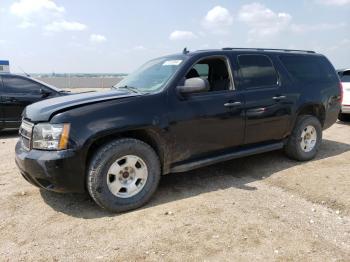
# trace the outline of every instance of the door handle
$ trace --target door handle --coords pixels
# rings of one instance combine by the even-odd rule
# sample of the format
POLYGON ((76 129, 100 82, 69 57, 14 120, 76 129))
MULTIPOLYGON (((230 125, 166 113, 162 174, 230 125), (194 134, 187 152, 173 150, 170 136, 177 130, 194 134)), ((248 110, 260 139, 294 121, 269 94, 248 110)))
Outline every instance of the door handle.
POLYGON ((271 99, 275 100, 279 100, 284 99, 287 97, 282 95, 280 96, 275 96, 271 99))
POLYGON ((239 106, 243 103, 239 102, 227 102, 229 103, 225 103, 224 106, 227 107, 232 107, 239 106))

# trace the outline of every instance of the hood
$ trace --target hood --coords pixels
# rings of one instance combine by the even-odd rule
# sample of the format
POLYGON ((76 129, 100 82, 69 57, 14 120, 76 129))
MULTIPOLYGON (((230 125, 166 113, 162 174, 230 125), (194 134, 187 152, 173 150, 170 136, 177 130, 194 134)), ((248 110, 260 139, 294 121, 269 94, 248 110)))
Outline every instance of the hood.
POLYGON ((95 92, 66 95, 54 98, 41 101, 27 106, 23 113, 24 118, 28 119, 30 121, 34 122, 38 122, 49 121, 52 115, 58 112, 64 111, 69 109, 94 103, 112 100, 135 96, 137 96, 140 94, 132 93, 127 91, 115 90, 104 92, 95 92))

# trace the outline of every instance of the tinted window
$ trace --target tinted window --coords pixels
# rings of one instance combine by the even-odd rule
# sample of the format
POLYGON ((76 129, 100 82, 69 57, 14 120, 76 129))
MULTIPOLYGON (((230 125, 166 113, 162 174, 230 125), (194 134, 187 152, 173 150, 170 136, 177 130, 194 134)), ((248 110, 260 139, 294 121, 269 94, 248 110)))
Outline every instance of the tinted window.
POLYGON ((349 83, 350 81, 350 71, 345 71, 342 76, 341 79, 342 83, 343 82, 349 83))
POLYGON ((253 88, 269 86, 276 85, 278 81, 277 73, 273 65, 271 60, 266 56, 262 55, 239 55, 238 58, 239 68, 242 79, 241 84, 246 88, 253 88))
POLYGON ((10 93, 27 93, 38 94, 40 93, 40 89, 44 87, 41 85, 30 80, 24 79, 26 78, 7 76, 3 76, 3 83, 5 88, 4 91, 10 93))
POLYGON ((318 56, 310 56, 294 55, 292 56, 281 56, 280 58, 282 62, 290 74, 298 81, 302 83, 319 83, 339 81, 332 66, 324 57, 318 56))

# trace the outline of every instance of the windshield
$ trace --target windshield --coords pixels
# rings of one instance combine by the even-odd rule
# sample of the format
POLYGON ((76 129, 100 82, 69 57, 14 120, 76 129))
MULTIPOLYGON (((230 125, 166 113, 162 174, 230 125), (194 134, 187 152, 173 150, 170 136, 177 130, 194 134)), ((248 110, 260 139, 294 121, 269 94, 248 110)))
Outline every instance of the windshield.
POLYGON ((145 93, 156 92, 162 89, 166 82, 172 77, 179 67, 183 61, 183 57, 179 56, 167 57, 155 59, 150 61, 146 63, 133 73, 127 76, 113 88, 127 88, 141 92, 145 93))

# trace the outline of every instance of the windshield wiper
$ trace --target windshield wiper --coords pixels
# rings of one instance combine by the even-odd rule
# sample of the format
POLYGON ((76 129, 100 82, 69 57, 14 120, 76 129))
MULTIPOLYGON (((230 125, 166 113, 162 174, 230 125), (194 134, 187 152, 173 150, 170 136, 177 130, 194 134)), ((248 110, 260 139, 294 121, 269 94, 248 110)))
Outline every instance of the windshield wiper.
POLYGON ((140 92, 137 88, 125 85, 126 86, 117 87, 118 89, 122 88, 126 89, 135 93, 140 93, 140 92))

